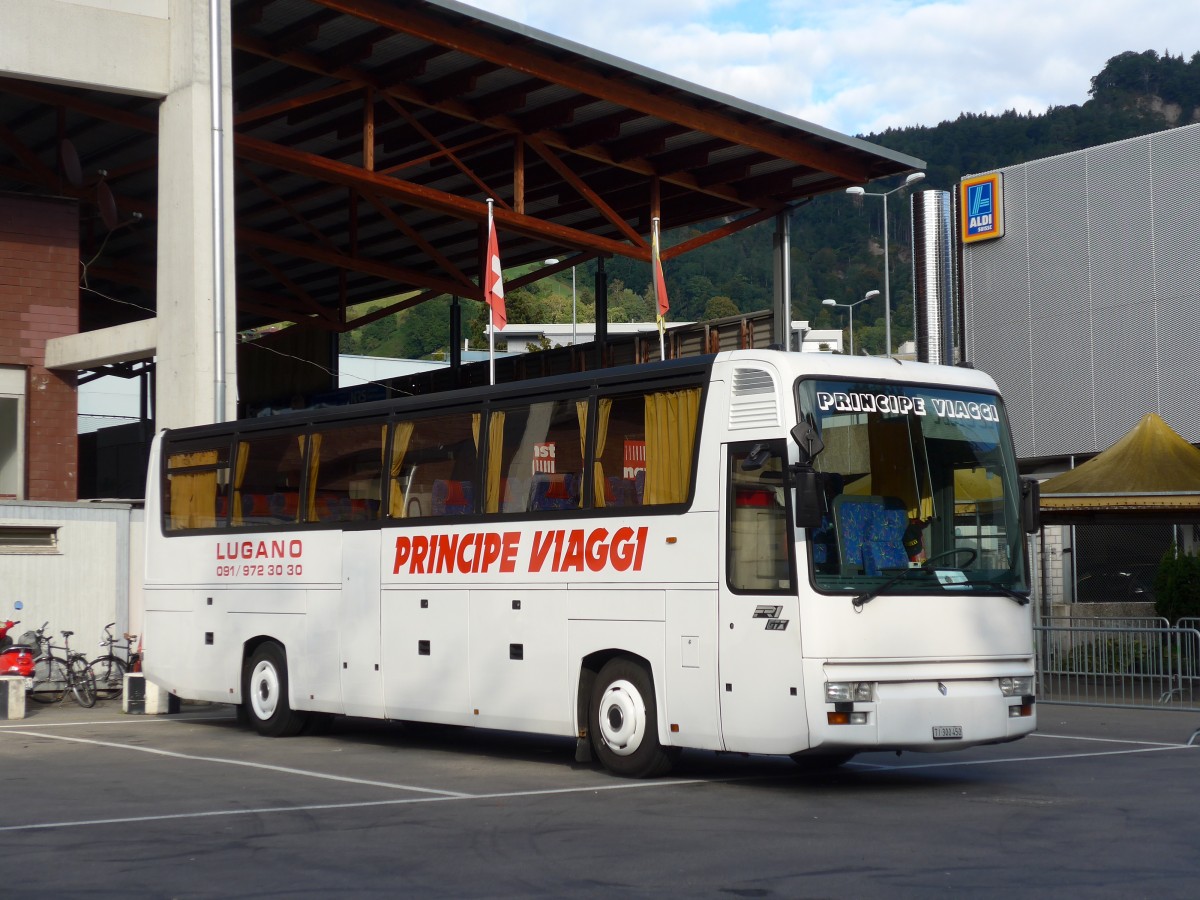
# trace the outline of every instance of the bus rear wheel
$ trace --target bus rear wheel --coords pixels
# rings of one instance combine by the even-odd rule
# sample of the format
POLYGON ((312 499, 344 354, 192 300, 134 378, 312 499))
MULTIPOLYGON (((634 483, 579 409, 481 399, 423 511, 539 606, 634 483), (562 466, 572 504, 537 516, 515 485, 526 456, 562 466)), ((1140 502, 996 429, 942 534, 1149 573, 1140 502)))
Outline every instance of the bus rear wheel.
POLYGON ((670 770, 676 754, 673 748, 662 747, 659 742, 656 701, 651 677, 643 666, 629 659, 614 659, 605 664, 595 681, 589 711, 589 732, 596 755, 605 768, 619 776, 635 778, 658 777, 670 770))
POLYGON ((250 723, 259 734, 271 737, 281 737, 295 735, 302 730, 308 719, 307 714, 291 709, 288 697, 288 678, 285 652, 279 644, 270 641, 256 648, 243 668, 242 708, 250 723))

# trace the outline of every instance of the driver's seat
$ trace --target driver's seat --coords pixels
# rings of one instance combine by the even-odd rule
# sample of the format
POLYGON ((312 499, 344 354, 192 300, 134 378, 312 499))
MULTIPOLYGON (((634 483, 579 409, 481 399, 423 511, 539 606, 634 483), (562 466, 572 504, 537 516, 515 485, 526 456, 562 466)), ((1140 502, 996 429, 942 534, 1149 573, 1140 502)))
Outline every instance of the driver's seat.
POLYGON ((843 494, 834 499, 834 518, 844 567, 853 566, 869 576, 877 576, 884 570, 907 568, 908 558, 903 546, 903 535, 908 523, 907 510, 898 498, 873 495, 860 496, 843 494))

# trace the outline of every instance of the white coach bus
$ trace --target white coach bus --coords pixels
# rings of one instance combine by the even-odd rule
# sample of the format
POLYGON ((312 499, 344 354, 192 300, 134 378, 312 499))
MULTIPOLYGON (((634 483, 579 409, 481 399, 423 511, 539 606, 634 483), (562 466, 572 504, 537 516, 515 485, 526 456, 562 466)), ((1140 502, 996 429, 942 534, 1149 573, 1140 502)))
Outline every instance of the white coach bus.
POLYGON ((181 698, 235 703, 264 735, 296 734, 314 714, 337 714, 573 736, 581 759, 594 754, 615 774, 640 777, 664 773, 681 748, 777 754, 832 764, 869 750, 939 751, 1013 740, 1034 731, 1032 627, 1024 531, 1036 516, 1032 489, 1021 490, 1003 405, 992 380, 978 371, 887 360, 753 350, 164 432, 154 440, 146 498, 145 671, 154 682, 181 698))

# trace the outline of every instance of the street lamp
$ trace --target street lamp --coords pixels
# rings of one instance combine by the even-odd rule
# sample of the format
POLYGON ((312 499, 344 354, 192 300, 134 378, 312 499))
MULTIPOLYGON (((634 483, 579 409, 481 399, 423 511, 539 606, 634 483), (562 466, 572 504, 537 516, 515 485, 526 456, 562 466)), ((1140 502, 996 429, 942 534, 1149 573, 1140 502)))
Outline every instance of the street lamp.
POLYGON ((886 355, 890 356, 893 352, 890 323, 891 315, 890 292, 890 281, 889 277, 890 263, 888 247, 888 228, 887 197, 920 181, 925 178, 925 172, 914 172, 908 176, 903 184, 889 191, 883 192, 867 192, 862 186, 853 186, 846 189, 846 193, 855 196, 877 196, 883 198, 883 244, 884 266, 885 328, 886 355))
POLYGON ((859 300, 849 304, 838 303, 830 297, 822 301, 824 306, 843 307, 849 309, 849 332, 850 338, 849 342, 850 346, 849 355, 854 356, 854 338, 853 311, 854 307, 868 300, 879 296, 880 290, 870 290, 859 300))

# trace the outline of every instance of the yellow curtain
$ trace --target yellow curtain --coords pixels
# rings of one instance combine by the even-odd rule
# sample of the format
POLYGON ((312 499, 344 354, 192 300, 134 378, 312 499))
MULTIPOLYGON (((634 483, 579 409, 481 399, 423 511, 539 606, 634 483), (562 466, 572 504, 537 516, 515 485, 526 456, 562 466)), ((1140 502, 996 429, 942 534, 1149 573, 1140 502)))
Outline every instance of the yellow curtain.
MULTIPOLYGON (((171 475, 170 500, 170 530, 211 528, 216 526, 217 471, 212 470, 200 472, 181 472, 171 475)), ((172 454, 168 461, 168 469, 217 464, 219 457, 217 450, 172 454)))
POLYGON ((237 448, 237 454, 235 466, 232 507, 232 525, 237 526, 244 524, 242 508, 242 488, 248 463, 250 444, 245 441, 239 441, 237 448))
MULTIPOLYGON (((403 492, 399 477, 402 470, 403 460, 411 440, 415 427, 415 423, 411 421, 397 423, 394 429, 389 470, 390 476, 389 507, 389 515, 396 518, 400 518, 406 515, 403 492)), ((386 447, 386 432, 387 426, 384 426, 384 435, 386 447)))
MULTIPOLYGON (((582 508, 584 500, 584 480, 586 476, 586 437, 589 400, 577 400, 576 407, 580 436, 581 458, 584 462, 581 466, 578 505, 582 508)), ((597 490, 593 501, 594 507, 603 507, 605 503, 603 492, 597 490)))
MULTIPOLYGON (((307 461, 306 474, 307 478, 305 492, 304 517, 305 521, 314 522, 318 520, 315 501, 322 435, 318 433, 311 436, 312 440, 312 447, 307 461)), ((307 436, 301 435, 298 439, 301 458, 304 458, 307 436)))
MULTIPOLYGON (((602 460, 606 445, 608 428, 613 400, 601 397, 598 401, 598 415, 595 444, 593 475, 594 497, 594 507, 606 507, 605 477, 602 460)), ((577 409, 580 421, 581 437, 581 449, 586 442, 586 424, 588 401, 577 401, 577 409)))
POLYGON ((646 472, 643 505, 649 505, 685 502, 688 496, 701 389, 700 388, 647 394, 645 398, 646 472))
MULTIPOLYGON (((492 411, 489 416, 488 437, 488 446, 486 468, 485 511, 491 513, 498 512, 500 507, 500 492, 503 457, 503 436, 505 417, 504 411, 492 411)), ((478 417, 473 415, 473 427, 476 442, 478 446, 478 425, 474 420, 478 417)))
POLYGON ((933 516, 932 493, 925 469, 918 473, 913 454, 909 420, 905 418, 885 418, 870 416, 867 425, 871 474, 871 491, 877 495, 899 498, 907 508, 910 519, 928 520, 933 516))

